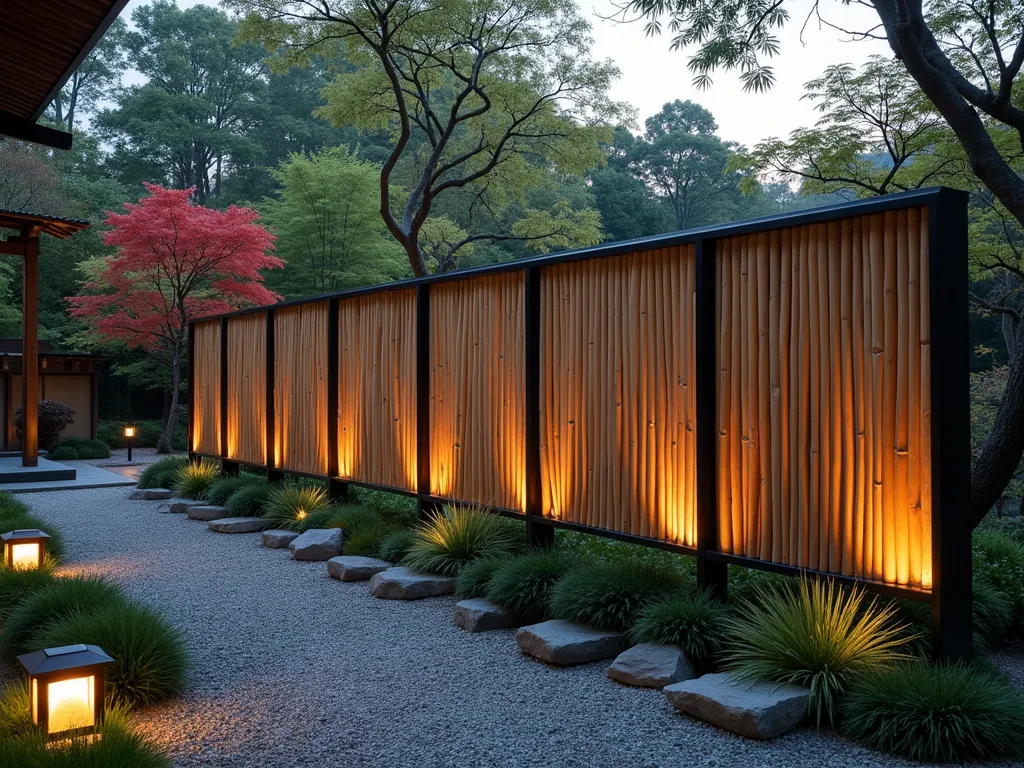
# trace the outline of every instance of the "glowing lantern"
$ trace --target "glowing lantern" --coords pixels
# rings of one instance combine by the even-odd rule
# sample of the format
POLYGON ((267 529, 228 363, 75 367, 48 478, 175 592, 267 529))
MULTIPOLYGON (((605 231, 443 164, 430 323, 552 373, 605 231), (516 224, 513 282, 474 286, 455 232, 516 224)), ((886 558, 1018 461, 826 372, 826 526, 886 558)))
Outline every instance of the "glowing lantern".
POLYGON ((124 430, 124 436, 127 447, 127 461, 132 462, 132 450, 136 428, 132 425, 125 425, 124 430))
POLYGON ((47 738, 64 738, 95 733, 102 720, 104 703, 104 666, 114 661, 99 646, 79 644, 37 651, 17 657, 29 677, 30 704, 32 721, 47 738))
POLYGON ((16 570, 34 570, 43 567, 47 543, 50 536, 44 532, 36 529, 20 529, 0 534, 3 545, 3 562, 9 567, 16 570))

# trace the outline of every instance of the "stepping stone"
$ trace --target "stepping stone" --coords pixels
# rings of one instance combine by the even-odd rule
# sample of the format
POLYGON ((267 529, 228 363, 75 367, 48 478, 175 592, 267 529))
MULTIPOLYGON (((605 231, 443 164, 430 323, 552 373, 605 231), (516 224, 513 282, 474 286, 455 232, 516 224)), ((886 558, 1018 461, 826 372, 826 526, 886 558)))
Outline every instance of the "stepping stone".
POLYGON ((286 548, 297 538, 299 534, 291 531, 275 529, 269 530, 263 532, 262 541, 262 545, 267 548, 286 548))
POLYGON ((196 501, 190 499, 170 498, 158 507, 157 511, 161 513, 167 513, 182 514, 186 512, 189 507, 196 505, 196 501))
POLYGON ((695 678, 696 674, 693 665, 679 646, 671 645, 643 643, 628 649, 618 656, 608 670, 609 678, 630 686, 654 688, 660 689, 667 685, 695 678))
POLYGON ((331 528, 327 529, 311 529, 302 533, 287 546, 294 560, 309 561, 325 561, 340 554, 343 540, 342 530, 338 528, 331 528))
POLYGON ((523 652, 549 664, 566 666, 590 662, 617 656, 625 647, 625 637, 620 633, 596 629, 565 620, 551 620, 520 628, 516 634, 516 641, 523 652))
POLYGON ((328 573, 331 578, 343 581, 367 581, 375 575, 392 567, 392 563, 374 558, 359 556, 339 556, 331 558, 328 562, 328 573))
POLYGON ((498 629, 516 627, 518 623, 511 612, 505 608, 484 598, 465 599, 455 605, 454 621, 456 625, 468 632, 483 632, 498 629))
POLYGON ((219 506, 198 504, 194 504, 186 509, 186 515, 188 519, 203 521, 207 522, 224 518, 229 516, 228 510, 224 506, 219 506))
POLYGON ((676 709, 722 729, 752 739, 769 739, 785 734, 799 725, 807 716, 809 689, 776 683, 759 683, 737 682, 730 673, 717 673, 673 684, 664 688, 665 697, 676 709))
POLYGON ((370 583, 371 595, 382 599, 397 600, 414 600, 450 594, 454 592, 455 578, 441 575, 415 572, 405 567, 392 567, 373 576, 370 583))
POLYGON ((131 492, 128 498, 134 500, 164 500, 171 499, 174 495, 173 490, 158 488, 150 488, 146 489, 137 489, 131 492))
POLYGON ((259 532, 266 527, 267 523, 262 517, 229 517, 216 520, 210 521, 208 525, 213 532, 233 534, 259 532))

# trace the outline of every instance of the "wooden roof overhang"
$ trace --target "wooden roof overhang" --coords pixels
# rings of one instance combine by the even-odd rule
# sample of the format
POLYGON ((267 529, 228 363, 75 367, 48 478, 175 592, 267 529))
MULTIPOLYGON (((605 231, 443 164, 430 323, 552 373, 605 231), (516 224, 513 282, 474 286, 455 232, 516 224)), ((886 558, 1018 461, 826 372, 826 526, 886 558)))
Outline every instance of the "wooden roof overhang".
POLYGON ((0 5, 0 135, 62 149, 71 148, 72 134, 36 123, 79 65, 92 50, 129 0, 1 0, 0 5))
POLYGON ((41 213, 0 209, 0 230, 15 230, 21 234, 5 241, 0 239, 0 254, 20 256, 25 253, 24 235, 37 236, 43 232, 60 239, 64 239, 90 226, 88 221, 46 215, 41 213))

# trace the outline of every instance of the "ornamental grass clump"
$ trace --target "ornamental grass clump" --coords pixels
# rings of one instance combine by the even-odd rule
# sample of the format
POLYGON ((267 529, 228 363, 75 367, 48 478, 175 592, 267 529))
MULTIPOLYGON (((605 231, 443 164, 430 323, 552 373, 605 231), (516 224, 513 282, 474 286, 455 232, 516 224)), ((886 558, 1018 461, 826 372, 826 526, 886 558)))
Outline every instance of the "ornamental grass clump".
POLYGON ((611 562, 590 564, 574 569, 556 584, 551 594, 550 607, 553 616, 585 624, 596 628, 620 631, 629 629, 648 605, 684 590, 687 582, 685 574, 673 565, 654 563, 611 562))
POLYGON ((175 476, 178 470, 187 465, 189 461, 187 456, 168 456, 150 464, 139 474, 138 487, 143 489, 154 488, 172 488, 175 476))
POLYGON ((482 507, 446 505, 443 511, 415 529, 411 546, 402 561, 403 565, 418 571, 454 576, 465 565, 473 560, 512 553, 521 548, 526 536, 518 525, 491 513, 482 507))
POLYGON ((254 482, 246 484, 232 492, 224 504, 232 516, 247 517, 256 517, 263 516, 268 502, 272 493, 278 486, 272 484, 265 479, 261 478, 262 482, 254 482))
POLYGON ((498 556, 474 560, 463 567, 456 578, 455 592, 457 596, 468 599, 485 597, 492 578, 497 571, 511 561, 508 557, 498 556))
POLYGON ((267 480, 262 476, 246 472, 242 472, 237 475, 221 477, 211 484, 206 492, 206 499, 211 505, 226 506, 228 500, 237 490, 253 485, 267 485, 267 480))
POLYGON ((381 543, 379 553, 379 557, 384 560, 395 563, 400 562, 407 555, 415 540, 416 536, 414 529, 408 528, 397 530, 385 537, 381 543))
POLYGON ((490 600, 509 609, 516 618, 524 623, 535 623, 551 617, 551 596, 557 584, 570 572, 576 561, 569 553, 556 549, 551 549, 526 554, 507 561, 492 574, 485 596, 490 600))
POLYGON ((220 468, 216 461, 205 458, 199 461, 186 463, 174 473, 171 487, 177 496, 189 499, 204 500, 208 489, 220 477, 220 468))
POLYGON ((973 548, 973 570, 975 581, 986 582, 1004 594, 1011 601, 1011 635, 1018 638, 1024 637, 1024 546, 1006 534, 990 530, 979 530, 974 532, 972 540, 973 548))
POLYGON ((322 486, 289 482, 271 490, 264 505, 264 516, 269 522, 270 527, 284 530, 299 531, 304 530, 307 517, 316 515, 329 507, 330 501, 326 491, 322 486))
POLYGON ((740 680, 784 683, 809 688, 808 708, 820 728, 822 720, 835 725, 839 700, 857 677, 909 658, 899 648, 906 640, 903 627, 894 621, 895 608, 891 605, 880 606, 876 599, 867 604, 861 589, 844 590, 831 581, 801 579, 796 593, 765 589, 756 602, 747 603, 727 621, 728 643, 723 658, 724 666, 740 680))
POLYGON ((637 643, 667 644, 680 646, 697 669, 703 671, 712 668, 722 650, 722 636, 729 614, 727 607, 704 591, 698 591, 694 593, 671 597, 648 605, 630 630, 630 638, 637 643))
POLYGON ((17 606, 31 595, 51 584, 55 579, 50 569, 18 570, 0 566, 0 626, 5 624, 7 617, 17 606))
POLYGON ((855 681, 844 699, 842 707, 844 731, 866 747, 916 761, 932 763, 955 763, 1024 758, 1024 697, 995 673, 980 668, 961 665, 933 665, 926 662, 900 664, 866 674, 855 681))
POLYGON ((382 544, 391 534, 398 530, 394 524, 383 520, 368 522, 344 534, 343 551, 344 555, 360 556, 377 558, 380 554, 382 544))

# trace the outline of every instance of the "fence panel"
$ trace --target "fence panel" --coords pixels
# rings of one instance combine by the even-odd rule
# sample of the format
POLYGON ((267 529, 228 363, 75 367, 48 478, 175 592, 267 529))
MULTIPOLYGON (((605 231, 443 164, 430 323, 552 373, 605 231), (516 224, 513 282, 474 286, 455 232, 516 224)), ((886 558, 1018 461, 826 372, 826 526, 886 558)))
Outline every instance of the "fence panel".
POLYGON ((257 465, 266 464, 266 433, 265 414, 266 392, 266 322, 262 313, 231 318, 228 322, 228 398, 227 402, 228 424, 227 457, 236 461, 257 465))
POLYGON ((191 393, 192 408, 191 412, 192 426, 190 438, 192 452, 218 456, 221 450, 221 397, 221 360, 220 353, 221 327, 219 321, 206 321, 194 325, 194 343, 193 374, 195 385, 191 393))

